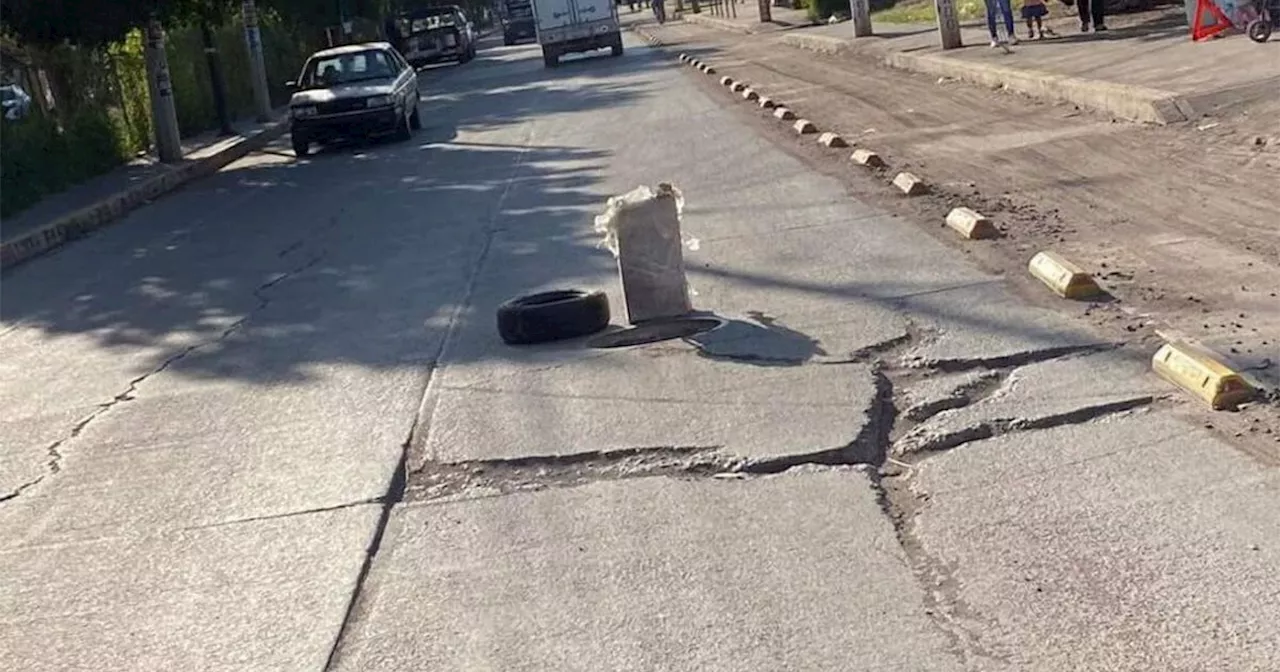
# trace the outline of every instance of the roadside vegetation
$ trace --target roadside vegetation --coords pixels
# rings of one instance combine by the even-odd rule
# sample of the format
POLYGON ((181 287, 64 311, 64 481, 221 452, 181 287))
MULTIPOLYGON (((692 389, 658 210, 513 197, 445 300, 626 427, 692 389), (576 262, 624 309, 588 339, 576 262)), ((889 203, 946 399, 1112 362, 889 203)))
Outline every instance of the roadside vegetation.
MULTIPOLYGON (((180 130, 184 138, 220 128, 201 26, 207 26, 220 61, 229 118, 244 118, 252 115, 253 99, 248 56, 238 0, 141 0, 125 3, 114 0, 6 0, 0 8, 0 38, 4 82, 20 85, 33 99, 28 116, 19 120, 3 120, 0 129, 0 218, 14 215, 42 199, 127 162, 151 147, 151 113, 143 46, 143 28, 151 15, 159 18, 166 29, 166 50, 180 130)), ((283 87, 311 51, 325 44, 325 28, 338 25, 337 0, 258 0, 263 53, 274 105, 284 104, 287 94, 283 87)), ((382 15, 389 0, 346 0, 348 16, 382 15)))

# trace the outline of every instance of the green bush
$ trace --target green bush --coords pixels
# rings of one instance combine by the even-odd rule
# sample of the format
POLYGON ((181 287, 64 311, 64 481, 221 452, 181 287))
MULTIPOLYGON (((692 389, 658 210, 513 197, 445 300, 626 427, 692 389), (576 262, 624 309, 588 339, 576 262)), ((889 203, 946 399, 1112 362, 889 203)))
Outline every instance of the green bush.
MULTIPOLYGON (((39 62, 55 83, 56 117, 35 114, 21 121, 0 123, 0 216, 10 216, 55 193, 114 168, 151 145, 151 111, 141 31, 134 30, 123 41, 98 51, 63 45, 39 53, 39 62)), ((198 26, 179 26, 167 31, 166 48, 181 135, 185 137, 218 128, 207 62, 198 26)), ((285 25, 276 16, 264 15, 261 27, 264 56, 273 103, 280 105, 288 99, 282 83, 294 76, 315 45, 302 38, 298 27, 285 25)), ((232 118, 246 119, 255 113, 247 51, 241 24, 234 20, 214 31, 214 41, 221 54, 228 108, 232 118)))
POLYGON ((21 121, 0 123, 0 145, 4 150, 0 155, 0 216, 8 216, 26 208, 47 196, 120 165, 124 159, 117 137, 117 129, 109 114, 101 108, 84 107, 73 115, 62 129, 56 121, 36 112, 21 121))
POLYGON ((810 20, 820 22, 824 22, 831 16, 837 14, 848 16, 850 7, 848 0, 807 0, 807 10, 810 20))

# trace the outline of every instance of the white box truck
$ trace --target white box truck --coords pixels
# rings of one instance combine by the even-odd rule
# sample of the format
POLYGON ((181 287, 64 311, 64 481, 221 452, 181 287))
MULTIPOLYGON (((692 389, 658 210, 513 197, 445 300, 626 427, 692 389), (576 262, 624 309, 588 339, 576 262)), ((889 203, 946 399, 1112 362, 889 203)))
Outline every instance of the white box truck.
POLYGON ((538 43, 541 47, 546 67, 556 67, 562 54, 579 53, 609 47, 613 57, 623 55, 623 44, 617 7, 614 0, 534 0, 538 43))

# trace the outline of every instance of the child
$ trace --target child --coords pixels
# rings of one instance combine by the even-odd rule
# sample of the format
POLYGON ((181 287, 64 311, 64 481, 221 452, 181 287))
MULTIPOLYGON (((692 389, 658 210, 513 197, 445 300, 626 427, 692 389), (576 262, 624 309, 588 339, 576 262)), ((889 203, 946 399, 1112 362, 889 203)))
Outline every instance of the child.
POLYGON ((1029 39, 1037 39, 1037 30, 1039 34, 1039 39, 1043 39, 1045 35, 1045 31, 1042 24, 1042 17, 1049 15, 1045 0, 1023 0, 1021 11, 1022 18, 1026 21, 1029 39))

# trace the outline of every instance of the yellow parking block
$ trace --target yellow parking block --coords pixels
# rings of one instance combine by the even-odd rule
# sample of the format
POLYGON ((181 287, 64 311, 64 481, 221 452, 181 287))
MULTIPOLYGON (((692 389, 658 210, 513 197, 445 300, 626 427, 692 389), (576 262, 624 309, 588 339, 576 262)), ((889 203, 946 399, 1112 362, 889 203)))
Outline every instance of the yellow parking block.
POLYGON ((721 85, 728 87, 732 86, 736 82, 730 77, 726 76, 722 76, 719 81, 721 85))
POLYGON ((753 101, 759 99, 759 94, 753 89, 749 87, 742 91, 741 95, 744 100, 753 101))
POLYGON ((857 149, 850 155, 850 160, 857 164, 875 168, 884 167, 885 163, 881 157, 876 153, 867 149, 857 149))
POLYGON ((1252 398, 1255 391, 1241 375, 1217 359, 1207 350, 1185 342, 1175 341, 1164 344, 1152 358, 1152 369, 1161 377, 1206 402, 1215 410, 1231 408, 1252 398))
POLYGON ((775 108, 773 114, 774 117, 780 120, 790 120, 795 118, 794 114, 789 108, 779 106, 775 108))
POLYGON ((1101 289, 1089 273, 1055 253, 1047 251, 1042 251, 1033 257, 1028 266, 1029 272, 1060 296, 1070 299, 1088 298, 1102 293, 1101 289))
POLYGON ((826 147, 833 148, 843 148, 848 146, 847 142, 839 135, 833 132, 823 132, 818 140, 818 143, 826 147))
POLYGON ((958 207, 951 210, 948 214, 945 221, 947 225, 965 238, 978 240, 998 237, 999 232, 990 219, 969 208, 963 207, 958 207))
POLYGON ((892 184, 907 196, 914 196, 928 192, 928 187, 922 179, 910 172, 900 172, 893 178, 892 184))

